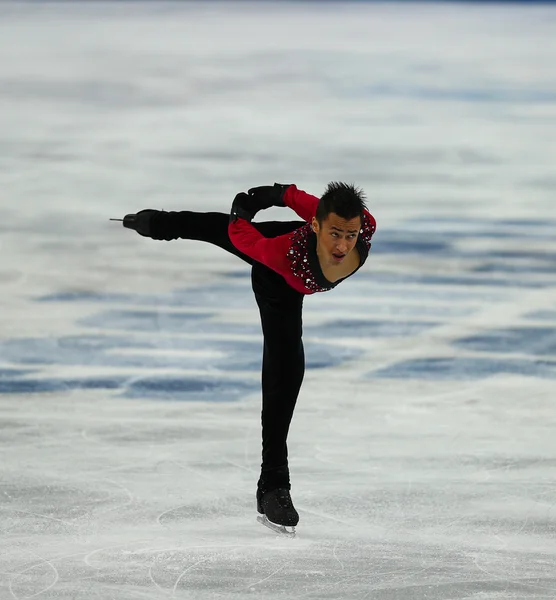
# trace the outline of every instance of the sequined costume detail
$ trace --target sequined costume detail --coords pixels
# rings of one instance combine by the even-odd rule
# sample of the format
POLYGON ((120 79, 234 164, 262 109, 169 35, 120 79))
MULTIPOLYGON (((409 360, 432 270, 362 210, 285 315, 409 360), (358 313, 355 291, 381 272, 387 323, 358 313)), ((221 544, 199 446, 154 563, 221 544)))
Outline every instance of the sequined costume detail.
POLYGON ((330 290, 334 286, 324 287, 316 282, 314 273, 311 269, 309 258, 309 237, 311 234, 311 226, 308 222, 307 224, 293 232, 291 236, 291 244, 287 256, 291 264, 291 271, 293 275, 301 279, 304 286, 312 292, 322 292, 330 290))
POLYGON ((372 236, 375 232, 376 226, 369 214, 364 213, 363 218, 363 225, 359 235, 359 239, 364 242, 364 243, 368 251, 371 247, 371 240, 372 236))

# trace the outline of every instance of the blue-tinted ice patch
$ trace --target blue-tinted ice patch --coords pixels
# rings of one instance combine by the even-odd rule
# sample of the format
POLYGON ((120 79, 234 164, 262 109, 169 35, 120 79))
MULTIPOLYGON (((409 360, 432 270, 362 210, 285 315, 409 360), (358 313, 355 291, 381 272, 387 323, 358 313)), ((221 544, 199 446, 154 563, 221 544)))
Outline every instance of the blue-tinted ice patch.
POLYGON ((120 294, 104 293, 88 291, 64 291, 45 295, 35 298, 35 301, 42 302, 129 302, 131 299, 137 297, 127 294, 120 294))
POLYGON ((101 312, 79 320, 78 324, 97 329, 159 333, 203 333, 226 334, 256 334, 260 332, 260 325, 250 324, 239 324, 211 321, 217 314, 176 312, 152 311, 113 310, 101 312))
POLYGON ((556 236, 550 232, 529 230, 525 231, 518 231, 511 229, 505 230, 501 228, 499 229, 478 229, 474 231, 463 232, 459 231, 455 231, 444 234, 455 240, 480 239, 503 239, 526 240, 554 240, 556 236))
MULTIPOLYGON (((39 393, 60 391, 61 388, 54 382, 48 379, 29 380, 11 379, 0 379, 0 394, 18 394, 39 393)), ((64 389, 68 389, 65 386, 64 389)))
POLYGON ((325 368, 337 366, 351 359, 356 358, 360 355, 360 350, 341 345, 335 343, 331 345, 323 344, 315 342, 306 339, 304 343, 306 368, 311 369, 325 368))
POLYGON ((427 358, 410 360, 397 363, 385 368, 367 374, 366 378, 414 379, 427 380, 474 380, 500 374, 514 374, 534 377, 556 379, 556 361, 541 361, 510 359, 506 360, 489 357, 482 358, 427 358))
POLYGON ((257 308, 248 282, 236 277, 241 283, 235 284, 217 283, 200 287, 194 287, 183 289, 177 289, 167 293, 159 294, 117 294, 80 291, 66 291, 40 296, 34 299, 38 302, 52 303, 61 302, 90 303, 165 307, 190 307, 221 310, 223 298, 225 298, 227 308, 251 306, 257 308))
MULTIPOLYGON (((167 338, 164 345, 136 339, 105 336, 68 336, 57 338, 25 338, 0 342, 0 354, 8 361, 21 364, 83 366, 130 368, 172 368, 210 371, 214 370, 245 371, 260 370, 262 357, 262 338, 253 341, 237 340, 197 340, 185 338, 167 338), (158 353, 153 351, 167 350, 178 351, 183 350, 188 351, 186 355, 158 353), (140 351, 128 354, 124 352, 118 353, 119 348, 123 350, 136 349, 140 351), (207 356, 206 351, 214 353, 207 356)), ((320 368, 334 366, 357 355, 357 350, 307 341, 305 343, 307 368, 320 368)), ((32 372, 27 370, 16 370, 12 373, 7 373, 7 378, 32 372)))
MULTIPOLYGON (((257 308, 251 291, 249 267, 238 268, 214 283, 153 294, 100 293, 89 291, 65 291, 40 297, 38 302, 97 304, 100 310, 80 319, 77 324, 95 334, 0 341, 0 357, 18 368, 0 370, 0 394, 97 388, 115 391, 129 397, 195 400, 234 400, 261 387, 258 377, 244 383, 238 372, 261 373, 262 339, 257 308), (48 378, 49 366, 102 367, 103 377, 48 378), (252 316, 244 324, 226 322, 220 318, 223 301, 226 308, 250 309, 252 316), (133 368, 134 374, 123 377, 110 369, 133 368), (40 378, 31 368, 40 366, 40 378), (170 376, 160 369, 176 371, 170 376), (193 370, 195 377, 184 374, 193 370)), ((307 369, 336 366, 359 355, 359 351, 337 340, 419 335, 453 315, 468 314, 477 308, 479 301, 492 302, 519 294, 519 289, 554 287, 556 253, 528 250, 526 240, 555 239, 556 223, 545 220, 459 218, 431 216, 409 220, 395 229, 379 229, 373 241, 372 255, 403 255, 432 259, 444 267, 428 273, 407 268, 407 273, 361 270, 350 282, 353 307, 368 318, 346 318, 304 327, 307 369), (466 240, 497 240, 498 249, 489 249, 490 244, 466 244, 466 240), (449 258, 465 259, 460 270, 449 269, 449 258), (388 302, 395 294, 399 308, 388 313, 388 302), (380 304, 381 311, 373 313, 372 303, 380 304)), ((474 379, 502 372, 554 378, 554 362, 488 357, 482 358, 434 358, 405 361, 373 373, 369 377, 448 379, 474 379)), ((455 346, 477 351, 544 355, 556 353, 555 330, 530 327, 488 331, 452 342, 455 346)), ((326 302, 309 307, 313 297, 307 298, 306 311, 328 310, 335 305, 326 294, 326 302)), ((556 311, 536 311, 525 318, 549 320, 556 318, 556 311)), ((343 290, 335 291, 340 308, 343 290)))
POLYGON ((201 378, 188 376, 184 377, 149 377, 133 381, 125 390, 124 396, 130 398, 151 398, 165 400, 185 399, 189 401, 208 401, 212 402, 235 401, 250 393, 256 392, 260 386, 257 381, 246 380, 242 381, 235 379, 214 376, 201 378))
POLYGON ((73 390, 98 389, 118 389, 122 384, 125 379, 116 377, 105 377, 95 378, 85 377, 81 378, 62 379, 58 378, 15 379, 0 379, 0 394, 23 394, 34 393, 57 392, 73 390))
POLYGON ((485 263, 477 266, 472 269, 473 272, 482 273, 508 273, 524 275, 533 273, 540 274, 551 274, 556 275, 556 267, 548 262, 533 264, 527 264, 516 262, 506 263, 485 263))
POLYGON ((425 100, 448 102, 446 101, 498 104, 516 104, 547 103, 551 104, 556 102, 556 93, 550 89, 499 88, 493 87, 489 89, 480 87, 476 88, 467 87, 457 88, 448 88, 421 86, 403 86, 387 84, 355 86, 350 85, 340 91, 344 93, 348 92, 352 95, 358 92, 366 96, 382 96, 396 98, 414 98, 425 100))
POLYGON ((30 369, 22 369, 4 368, 0 368, 0 379, 9 379, 15 377, 19 377, 27 375, 37 371, 30 369))
POLYGON ((498 259, 509 260, 528 260, 542 264, 547 264, 552 265, 556 264, 556 252, 550 252, 535 250, 529 250, 525 249, 513 249, 509 250, 501 249, 488 249, 489 252, 463 249, 461 255, 470 258, 483 258, 486 260, 498 259))
POLYGON ((534 311, 526 314, 522 317, 527 319, 542 320, 552 321, 556 322, 556 310, 537 310, 539 311, 534 311))
POLYGON ((112 351, 120 349, 139 349, 148 350, 157 348, 156 344, 149 340, 124 337, 117 337, 98 335, 74 335, 44 338, 22 338, 0 341, 0 355, 4 360, 25 365, 77 365, 130 367, 135 366, 146 366, 140 356, 112 353, 112 351))
MULTIPOLYGON (((326 299, 325 303, 319 304, 319 309, 325 310, 329 313, 335 311, 339 314, 347 314, 351 311, 366 314, 369 321, 373 321, 377 319, 407 319, 416 320, 432 318, 444 321, 459 316, 466 316, 476 313, 478 309, 478 303, 435 302, 431 298, 431 294, 426 295, 428 299, 422 300, 418 294, 409 293, 401 294, 397 298, 392 292, 386 296, 377 297, 370 294, 366 294, 360 298, 360 303, 355 303, 352 298, 348 309, 346 306, 345 299, 340 295, 326 299), (409 299, 412 303, 404 303, 409 299)), ((324 325, 323 332, 327 332, 324 325)), ((313 306, 308 310, 313 311, 313 306)), ((306 325, 305 330, 309 330, 306 325)))
POLYGON ((0 341, 0 356, 12 363, 27 365, 53 365, 152 368, 183 368, 201 370, 212 368, 229 368, 233 370, 243 369, 246 365, 251 364, 260 353, 261 343, 257 341, 249 342, 244 341, 202 340, 175 337, 171 338, 153 336, 149 338, 134 336, 73 335, 54 338, 25 338, 0 341), (161 350, 186 351, 186 355, 172 354, 159 354, 161 350), (203 356, 202 349, 215 352, 215 357, 203 356))
POLYGON ((513 278, 502 278, 490 279, 461 275, 462 276, 452 275, 427 275, 417 276, 412 276, 412 282, 427 285, 443 285, 468 286, 482 286, 505 287, 544 287, 552 282, 534 282, 518 280, 517 281, 513 278))
POLYGON ((206 401, 217 402, 238 400, 246 394, 257 391, 259 387, 258 382, 242 381, 214 376, 202 378, 195 376, 183 375, 185 376, 168 376, 146 377, 141 379, 125 377, 90 377, 63 379, 57 378, 24 379, 0 379, 0 394, 21 394, 62 392, 97 389, 112 390, 121 390, 123 397, 183 401, 206 401))
MULTIPOLYGON (((83 389, 122 389, 126 395, 135 397, 172 398, 189 400, 207 398, 216 390, 220 390, 219 399, 237 399, 243 392, 255 389, 260 384, 242 383, 235 379, 222 377, 221 372, 260 372, 262 361, 262 335, 253 340, 198 340, 185 337, 144 337, 130 336, 74 335, 55 338, 27 338, 0 341, 0 355, 10 363, 39 365, 44 368, 38 378, 39 369, 1 369, 0 374, 0 394, 54 392, 83 389), (149 370, 168 369, 204 371, 206 375, 159 375, 148 377, 117 376, 56 378, 48 377, 48 366, 88 367, 119 368, 129 368, 149 370), (172 353, 181 350, 187 351, 184 355, 172 353), (223 390, 230 383, 229 393, 223 390), (170 349, 170 353, 159 352, 170 349)), ((358 350, 344 346, 305 342, 307 370, 336 366, 358 355, 358 350)))
POLYGON ((487 331, 483 333, 459 339, 452 341, 455 346, 473 350, 489 352, 540 355, 556 355, 556 328, 546 327, 522 327, 487 331))
MULTIPOLYGON (((408 254, 426 256, 436 255, 442 257, 475 256, 488 260, 494 255, 488 250, 467 249, 465 242, 469 240, 514 240, 518 247, 521 240, 541 240, 556 241, 556 222, 552 221, 484 220, 464 219, 458 220, 439 217, 412 218, 408 223, 402 223, 395 229, 379 229, 373 239, 372 253, 383 254, 408 254)), ((531 256, 535 255, 540 260, 546 260, 547 254, 533 251, 531 256)), ((515 257, 523 257, 524 253, 519 250, 514 251, 515 257)))
POLYGON ((555 280, 529 280, 521 278, 511 277, 502 277, 490 278, 461 274, 463 275, 423 275, 416 273, 367 273, 363 272, 358 276, 362 279, 371 279, 377 284, 416 284, 426 286, 435 286, 440 285, 457 287, 462 289, 462 293, 465 293, 465 288, 469 287, 526 288, 542 288, 554 286, 555 280))
POLYGON ((251 276, 251 272, 250 267, 242 270, 229 271, 223 274, 224 277, 228 279, 233 279, 244 280, 248 281, 250 287, 251 276))
POLYGON ((465 227, 469 228, 471 231, 475 228, 484 228, 486 224, 490 226, 505 226, 523 228, 549 228, 556 231, 556 220, 544 219, 536 219, 526 218, 522 219, 514 218, 505 218, 492 220, 488 221, 483 218, 477 217, 454 217, 446 215, 436 215, 432 216, 426 215, 411 218, 412 222, 428 223, 435 227, 441 224, 452 225, 458 228, 465 227))
MULTIPOLYGON (((397 303, 405 298, 409 300, 413 307, 417 301, 427 306, 440 302, 447 303, 461 307, 466 311, 469 307, 466 301, 496 302, 507 299, 513 291, 509 288, 480 286, 467 287, 454 285, 446 286, 437 285, 421 286, 415 285, 411 278, 405 279, 403 274, 385 273, 369 273, 361 272, 350 284, 353 296, 357 297, 358 301, 357 306, 370 311, 374 303, 384 303, 395 297, 397 303)), ((327 302, 337 303, 341 309, 346 310, 340 293, 331 294, 327 298, 327 302)), ((313 299, 308 298, 307 307, 313 299)))
POLYGON ((305 327, 305 336, 311 336, 324 337, 330 340, 337 338, 364 338, 385 337, 412 336, 441 324, 437 322, 417 321, 388 320, 340 319, 335 321, 328 322, 318 326, 305 327))
POLYGON ((433 255, 440 255, 444 256, 453 254, 453 247, 450 242, 429 234, 424 235, 414 233, 387 231, 387 232, 378 233, 373 237, 372 254, 404 254, 433 255))

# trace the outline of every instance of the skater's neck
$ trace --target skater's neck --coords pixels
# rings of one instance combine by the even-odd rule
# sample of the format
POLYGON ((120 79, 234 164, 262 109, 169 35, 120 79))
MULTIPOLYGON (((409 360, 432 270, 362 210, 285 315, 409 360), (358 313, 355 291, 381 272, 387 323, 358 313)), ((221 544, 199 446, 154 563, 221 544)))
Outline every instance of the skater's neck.
POLYGON ((360 256, 357 248, 354 248, 340 265, 331 265, 327 259, 320 259, 318 244, 317 247, 317 256, 319 260, 319 265, 324 276, 329 282, 333 283, 350 275, 359 267, 360 261, 360 256))

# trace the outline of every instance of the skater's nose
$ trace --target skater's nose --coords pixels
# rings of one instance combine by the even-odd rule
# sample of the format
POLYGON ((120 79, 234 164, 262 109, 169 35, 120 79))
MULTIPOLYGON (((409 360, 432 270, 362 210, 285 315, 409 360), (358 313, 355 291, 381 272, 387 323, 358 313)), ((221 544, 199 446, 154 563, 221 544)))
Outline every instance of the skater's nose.
POLYGON ((341 241, 342 242, 338 243, 336 247, 337 253, 341 254, 345 254, 347 251, 347 245, 345 242, 341 241))

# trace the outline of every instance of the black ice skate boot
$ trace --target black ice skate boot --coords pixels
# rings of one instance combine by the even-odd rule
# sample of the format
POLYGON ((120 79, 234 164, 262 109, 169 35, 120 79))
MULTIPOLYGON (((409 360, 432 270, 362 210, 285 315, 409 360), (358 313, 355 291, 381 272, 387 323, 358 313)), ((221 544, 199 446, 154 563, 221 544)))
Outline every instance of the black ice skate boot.
POLYGON ((295 537, 295 527, 299 521, 299 516, 293 505, 289 490, 286 488, 279 488, 268 491, 264 491, 259 488, 257 491, 257 511, 264 516, 256 518, 259 522, 276 532, 291 537, 295 537))

